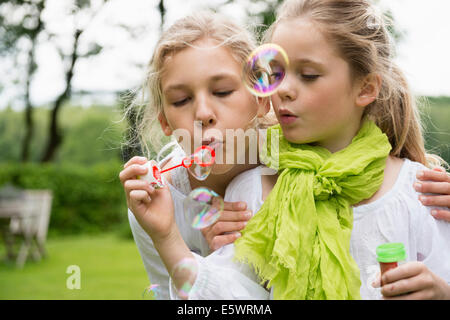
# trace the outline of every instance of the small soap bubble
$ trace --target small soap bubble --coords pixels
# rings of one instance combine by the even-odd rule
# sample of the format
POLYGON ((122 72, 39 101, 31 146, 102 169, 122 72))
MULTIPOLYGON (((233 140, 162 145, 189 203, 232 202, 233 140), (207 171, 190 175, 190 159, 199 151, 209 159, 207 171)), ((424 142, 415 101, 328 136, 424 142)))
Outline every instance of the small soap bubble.
POLYGON ((224 202, 222 197, 213 191, 209 189, 204 187, 200 187, 193 190, 191 192, 184 200, 184 207, 185 213, 189 216, 194 216, 191 226, 196 229, 201 229, 209 226, 213 224, 219 218, 224 207, 224 202))
POLYGON ((145 289, 142 295, 143 300, 144 299, 155 300, 159 298, 160 294, 160 288, 159 284, 153 284, 146 288, 145 289))
POLYGON ((198 180, 203 181, 208 177, 211 172, 215 159, 215 152, 213 148, 208 146, 201 146, 191 155, 190 160, 191 165, 185 166, 192 175, 198 180))
POLYGON ((243 79, 246 86, 251 93, 259 97, 266 97, 274 94, 284 79, 286 74, 289 63, 288 57, 284 49, 277 45, 269 43, 259 47, 252 52, 244 65, 243 72, 243 79))
POLYGON ((196 280, 198 271, 198 266, 196 260, 193 258, 184 258, 178 263, 177 263, 172 272, 172 277, 182 281, 183 284, 181 286, 177 291, 178 296, 182 299, 188 299, 190 294, 194 292, 192 289, 196 280))

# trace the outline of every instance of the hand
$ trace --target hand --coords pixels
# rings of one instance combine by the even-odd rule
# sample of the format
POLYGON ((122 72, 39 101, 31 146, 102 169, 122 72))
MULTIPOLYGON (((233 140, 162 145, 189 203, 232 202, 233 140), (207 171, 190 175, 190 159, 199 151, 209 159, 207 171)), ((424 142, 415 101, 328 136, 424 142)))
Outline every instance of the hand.
POLYGON ((245 228, 247 222, 252 216, 250 211, 246 210, 247 206, 245 202, 224 202, 224 209, 219 219, 211 226, 201 229, 201 231, 207 242, 211 250, 214 251, 225 245, 232 243, 241 236, 239 231, 245 228))
POLYGON ((174 231, 176 227, 174 216, 174 208, 173 203, 169 189, 166 187, 156 190, 147 182, 143 180, 137 179, 137 176, 146 174, 148 170, 144 165, 148 160, 143 157, 133 157, 124 165, 124 169, 120 172, 119 177, 125 191, 128 206, 135 216, 138 222, 154 241, 157 239, 164 239, 169 237, 174 231))
MULTIPOLYGON (((432 170, 419 171, 417 174, 418 181, 414 184, 415 191, 423 193, 432 193, 437 195, 420 195, 419 198, 423 205, 428 206, 438 206, 450 209, 450 177, 443 168, 436 168, 432 170)), ((450 210, 442 209, 432 209, 432 215, 437 219, 444 220, 450 222, 450 210)))
POLYGON ((387 271, 381 278, 383 285, 381 288, 381 292, 386 300, 431 300, 450 299, 450 287, 444 280, 433 273, 421 262, 409 262, 398 267, 387 271))

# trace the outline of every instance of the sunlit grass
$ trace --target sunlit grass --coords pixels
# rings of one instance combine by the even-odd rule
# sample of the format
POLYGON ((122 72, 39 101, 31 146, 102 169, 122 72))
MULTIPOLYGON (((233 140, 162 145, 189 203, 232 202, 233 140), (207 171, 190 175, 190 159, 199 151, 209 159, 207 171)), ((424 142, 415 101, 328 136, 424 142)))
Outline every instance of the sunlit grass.
MULTIPOLYGON (((143 291, 149 284, 142 261, 135 244, 132 240, 119 239, 114 233, 105 235, 87 236, 88 235, 55 238, 49 239, 47 243, 48 257, 40 262, 29 261, 23 269, 16 269, 14 265, 2 263, 0 265, 0 299, 120 299, 134 299, 141 300, 143 291), (69 276, 66 272, 69 265, 76 265, 80 267, 81 275, 81 289, 67 289, 66 283, 69 276)), ((4 256, 4 247, 0 244, 0 255, 4 256)))

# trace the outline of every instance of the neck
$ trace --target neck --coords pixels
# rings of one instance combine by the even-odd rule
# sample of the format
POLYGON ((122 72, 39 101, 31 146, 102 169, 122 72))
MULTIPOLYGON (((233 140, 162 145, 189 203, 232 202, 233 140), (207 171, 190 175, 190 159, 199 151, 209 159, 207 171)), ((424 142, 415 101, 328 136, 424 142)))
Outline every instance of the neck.
POLYGON ((217 193, 223 197, 225 196, 225 191, 228 185, 234 177, 247 170, 254 168, 258 166, 258 164, 246 164, 242 165, 236 165, 230 170, 225 173, 221 174, 215 174, 211 173, 205 181, 199 181, 189 174, 189 179, 192 190, 199 187, 207 187, 213 190, 217 193))
POLYGON ((361 128, 362 121, 352 125, 348 125, 344 128, 337 130, 340 133, 331 135, 331 137, 317 142, 316 145, 320 146, 327 149, 332 153, 337 152, 345 148, 350 145, 353 139, 358 133, 361 128))

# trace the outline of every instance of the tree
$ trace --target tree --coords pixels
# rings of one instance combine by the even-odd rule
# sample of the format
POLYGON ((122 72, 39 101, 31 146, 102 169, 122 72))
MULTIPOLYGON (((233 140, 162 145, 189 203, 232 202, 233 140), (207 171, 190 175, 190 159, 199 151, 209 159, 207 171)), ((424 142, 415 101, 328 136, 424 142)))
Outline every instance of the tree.
POLYGON ((81 36, 88 28, 91 22, 100 11, 103 6, 107 1, 103 1, 98 9, 92 9, 92 4, 90 0, 75 0, 75 2, 71 13, 75 21, 75 29, 73 33, 73 43, 71 51, 66 55, 61 48, 59 51, 62 60, 67 62, 68 66, 65 72, 65 88, 62 93, 58 96, 53 104, 50 117, 50 122, 48 130, 48 141, 41 160, 43 162, 48 162, 53 159, 58 148, 61 145, 63 137, 58 124, 58 117, 60 110, 64 103, 70 99, 72 88, 72 81, 74 74, 74 69, 76 64, 80 59, 101 53, 102 47, 96 43, 92 45, 90 50, 82 55, 78 49, 81 36), (90 18, 87 24, 83 25, 77 25, 77 14, 87 10, 90 11, 90 18))
POLYGON ((2 1, 0 3, 1 10, 0 19, 1 24, 0 33, 2 41, 0 41, 0 54, 17 54, 18 49, 17 45, 21 39, 27 39, 29 46, 27 54, 27 61, 25 69, 24 99, 25 109, 24 117, 25 123, 25 134, 22 142, 21 157, 22 162, 29 161, 30 155, 30 145, 34 130, 33 111, 33 106, 30 97, 30 90, 32 79, 37 68, 35 56, 38 41, 38 37, 44 29, 44 24, 42 18, 42 13, 45 8, 46 0, 34 1, 17 0, 11 1, 2 1), (23 13, 22 19, 14 21, 9 18, 12 13, 18 14, 23 13))

